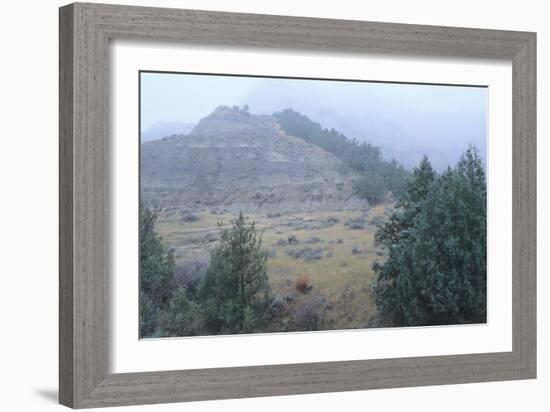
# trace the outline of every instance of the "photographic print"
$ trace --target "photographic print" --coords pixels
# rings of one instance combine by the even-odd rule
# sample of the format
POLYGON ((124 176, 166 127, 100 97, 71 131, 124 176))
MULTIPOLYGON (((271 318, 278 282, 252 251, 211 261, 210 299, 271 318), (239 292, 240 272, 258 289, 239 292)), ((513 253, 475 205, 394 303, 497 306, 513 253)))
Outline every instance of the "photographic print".
POLYGON ((148 338, 293 332, 486 323, 487 294, 486 255, 486 191, 487 87, 472 85, 447 85, 141 71, 139 75, 140 177, 139 249, 140 257, 140 338, 148 338))

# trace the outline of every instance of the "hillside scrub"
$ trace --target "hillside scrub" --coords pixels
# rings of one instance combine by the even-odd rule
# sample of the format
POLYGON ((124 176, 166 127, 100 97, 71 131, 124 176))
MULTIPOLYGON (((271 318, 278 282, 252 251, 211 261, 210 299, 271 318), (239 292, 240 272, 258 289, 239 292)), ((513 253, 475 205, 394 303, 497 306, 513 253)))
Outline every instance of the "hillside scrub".
POLYGON ((311 120, 306 116, 290 109, 272 114, 286 134, 298 137, 321 148, 338 157, 347 165, 361 176, 354 184, 353 188, 356 194, 374 204, 380 203, 387 192, 391 192, 395 198, 399 198, 405 193, 406 183, 410 173, 395 160, 389 161, 384 159, 380 148, 365 142, 360 142, 355 139, 351 139, 334 129, 323 128, 320 124, 311 120))
MULTIPOLYGON (((321 328, 332 328, 345 329, 362 327, 375 311, 374 302, 369 287, 374 275, 370 267, 375 256, 374 252, 355 256, 351 252, 352 245, 358 245, 362 250, 373 251, 375 227, 366 223, 364 230, 349 230, 345 222, 358 216, 358 211, 324 211, 285 216, 281 219, 311 219, 315 224, 325 222, 332 217, 339 222, 318 230, 306 229, 288 232, 280 231, 280 222, 273 223, 264 213, 246 214, 244 219, 248 224, 254 220, 257 233, 262 235, 262 249, 269 256, 266 262, 268 279, 273 299, 279 297, 285 301, 285 305, 273 304, 264 312, 265 324, 251 333, 276 332, 301 330, 294 321, 297 305, 311 293, 303 294, 295 289, 295 280, 303 275, 308 277, 315 293, 324 296, 331 305, 327 310, 321 328), (354 292, 351 302, 345 304, 358 312, 353 320, 343 316, 343 306, 339 302, 343 285, 348 283, 354 292), (286 254, 286 250, 308 248, 312 250, 324 244, 318 260, 304 254, 299 259, 286 254), (301 242, 297 245, 288 245, 288 238, 292 234, 301 242), (317 237, 325 243, 304 244, 304 241, 317 237), (276 246, 277 240, 282 238, 287 246, 276 246), (274 250, 276 257, 269 257, 274 250)), ((238 213, 225 212, 221 215, 211 215, 210 210, 196 212, 200 217, 200 226, 196 227, 189 223, 183 236, 178 211, 173 213, 163 209, 158 211, 158 219, 153 230, 162 236, 162 251, 166 255, 173 249, 175 262, 174 277, 167 305, 162 308, 149 304, 145 298, 141 300, 141 321, 149 326, 143 337, 157 337, 211 335, 218 333, 206 327, 204 298, 201 294, 211 262, 211 254, 219 245, 223 230, 232 230, 233 223, 238 217, 238 213), (213 242, 201 242, 206 233, 214 235, 217 240, 213 242), (176 316, 179 309, 193 312, 188 316, 176 316), (178 327, 168 325, 172 320, 177 321, 178 327), (180 302, 169 304, 175 299, 177 294, 180 302)), ((384 206, 372 208, 369 217, 383 213, 384 206)))

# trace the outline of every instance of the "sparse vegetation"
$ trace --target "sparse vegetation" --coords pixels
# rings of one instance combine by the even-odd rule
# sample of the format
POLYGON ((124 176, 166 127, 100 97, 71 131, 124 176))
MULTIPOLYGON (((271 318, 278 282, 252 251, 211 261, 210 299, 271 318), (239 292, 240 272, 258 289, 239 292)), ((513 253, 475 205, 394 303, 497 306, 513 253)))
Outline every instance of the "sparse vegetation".
POLYGON ((295 245, 299 243, 299 242, 296 236, 294 235, 290 235, 287 240, 289 245, 295 245))
MULTIPOLYGON (((192 198, 203 190, 192 191, 166 192, 151 184, 150 192, 167 202, 169 209, 150 209, 142 206, 140 212, 140 337, 151 337, 270 332, 454 323, 483 322, 486 317, 485 174, 479 157, 473 148, 466 152, 456 167, 440 173, 435 172, 426 157, 411 174, 396 162, 383 159, 380 148, 350 139, 334 130, 329 130, 290 109, 273 115, 283 130, 273 128, 273 117, 253 115, 246 106, 219 108, 216 120, 235 127, 239 148, 246 147, 251 158, 263 159, 261 151, 254 146, 264 131, 282 146, 299 143, 298 160, 289 160, 294 154, 291 150, 269 153, 278 164, 264 172, 270 178, 282 168, 280 161, 293 163, 285 182, 291 182, 294 197, 286 203, 286 190, 272 190, 276 180, 239 189, 237 176, 245 176, 261 168, 258 162, 245 162, 226 176, 220 165, 245 152, 235 149, 219 162, 193 163, 202 156, 191 151, 186 165, 175 164, 162 171, 166 177, 175 170, 201 184, 211 198, 192 198), (308 156, 308 151, 332 164, 328 173, 308 156), (202 179, 214 174, 225 186, 202 179), (248 213, 235 213, 242 206, 248 213)), ((195 147, 208 147, 206 135, 191 135, 195 147)), ((212 133, 207 121, 196 126, 212 133)), ((167 145, 181 138, 177 136, 161 143, 167 145)))
POLYGON ((307 262, 314 260, 322 259, 324 256, 324 249, 321 247, 314 247, 316 248, 308 247, 304 247, 302 248, 295 248, 286 250, 286 254, 296 259, 303 259, 307 262))
MULTIPOLYGON (((301 256, 296 258, 285 253, 287 249, 317 248, 312 245, 288 245, 288 236, 282 237, 287 232, 279 230, 280 218, 275 226, 272 218, 267 218, 266 214, 249 214, 247 218, 256 222, 256 230, 262 233, 263 245, 271 245, 262 251, 269 255, 266 264, 269 285, 274 299, 278 296, 285 301, 285 306, 272 305, 265 311, 265 331, 299 330, 295 320, 295 307, 301 302, 304 295, 295 289, 296 279, 303 275, 308 277, 316 293, 324 296, 331 305, 326 311, 323 326, 336 325, 341 329, 359 327, 367 322, 367 317, 375 311, 374 302, 367 293, 368 285, 374 278, 370 266, 374 255, 353 255, 350 249, 352 244, 368 250, 373 248, 375 227, 365 223, 364 230, 349 230, 346 221, 357 217, 357 212, 345 210, 297 214, 284 214, 282 219, 295 220, 306 219, 310 222, 307 228, 293 230, 296 240, 313 238, 332 239, 332 243, 323 248, 319 258, 301 256), (349 320, 343 315, 343 307, 338 303, 344 282, 354 289, 353 301, 348 303, 348 308, 360 311, 356 318, 349 320), (332 217, 339 221, 331 225, 324 224, 332 217), (274 252, 276 257, 269 258, 274 252)), ((199 226, 182 229, 179 223, 179 213, 168 214, 161 210, 156 228, 162 235, 166 253, 173 247, 177 251, 175 255, 175 290, 184 286, 189 300, 197 304, 200 316, 187 325, 194 325, 192 330, 171 335, 155 317, 157 333, 146 336, 186 336, 199 333, 204 335, 214 333, 204 326, 203 303, 198 295, 204 282, 206 271, 210 265, 210 254, 217 246, 222 232, 231 228, 230 222, 218 227, 218 222, 229 222, 239 217, 227 211, 222 211, 217 215, 212 215, 209 209, 199 213, 199 226)), ((384 207, 370 209, 373 216, 383 213, 384 207)), ((143 314, 150 309, 146 305, 141 308, 143 314)), ((167 321, 171 318, 165 315, 161 318, 167 321)))
POLYGON ((299 137, 335 155, 352 169, 362 175, 354 184, 354 190, 357 195, 366 199, 373 204, 377 204, 381 202, 385 195, 389 192, 399 199, 404 193, 409 172, 395 160, 389 161, 384 159, 380 148, 367 143, 351 139, 335 130, 322 128, 320 124, 313 121, 307 117, 291 109, 287 109, 273 114, 287 134, 299 137))
POLYGON ((188 211, 182 211, 181 215, 180 216, 180 222, 184 223, 189 222, 194 222, 200 220, 200 217, 196 214, 192 212, 188 211))
POLYGON ((355 217, 353 218, 347 219, 345 224, 351 229, 356 230, 365 228, 365 219, 362 217, 355 217))
POLYGON ((242 214, 233 222, 232 228, 223 231, 219 243, 211 254, 210 261, 204 258, 186 262, 176 267, 173 251, 165 248, 162 243, 162 238, 155 232, 159 211, 142 206, 140 210, 141 301, 140 306, 140 333, 142 337, 165 336, 180 336, 213 333, 244 333, 261 331, 268 319, 266 312, 271 303, 272 298, 266 271, 267 253, 261 249, 262 239, 253 222, 248 224, 242 214))

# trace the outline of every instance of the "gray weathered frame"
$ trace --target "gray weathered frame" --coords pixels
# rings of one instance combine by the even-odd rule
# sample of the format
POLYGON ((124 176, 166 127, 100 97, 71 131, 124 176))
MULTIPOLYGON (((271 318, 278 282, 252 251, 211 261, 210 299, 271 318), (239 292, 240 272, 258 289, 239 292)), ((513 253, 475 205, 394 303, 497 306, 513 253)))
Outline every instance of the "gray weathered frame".
POLYGON ((535 378, 536 370, 536 37, 534 33, 262 15, 77 3, 60 8, 60 336, 59 354, 60 362, 59 397, 62 404, 76 408, 280 395, 535 378), (109 171, 108 118, 109 40, 114 38, 174 41, 204 45, 234 45, 251 47, 338 51, 505 59, 513 63, 513 346, 512 352, 406 358, 138 373, 110 374, 107 335, 108 279, 108 181, 109 171))

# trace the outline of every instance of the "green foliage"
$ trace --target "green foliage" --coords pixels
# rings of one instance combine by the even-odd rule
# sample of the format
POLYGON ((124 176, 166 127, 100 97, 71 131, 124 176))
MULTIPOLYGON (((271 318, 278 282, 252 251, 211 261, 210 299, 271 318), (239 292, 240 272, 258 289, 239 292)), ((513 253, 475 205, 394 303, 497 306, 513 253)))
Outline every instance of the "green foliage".
POLYGON ((407 187, 407 183, 410 177, 410 172, 395 160, 383 163, 380 170, 380 175, 383 177, 386 190, 392 193, 395 198, 399 200, 406 194, 407 187))
POLYGON ((150 299, 152 303, 163 306, 167 304, 174 286, 173 277, 175 266, 173 251, 166 251, 162 243, 162 239, 155 231, 155 226, 158 216, 158 211, 142 207, 140 209, 140 258, 141 280, 140 290, 150 299))
POLYGON ((160 210, 150 209, 141 204, 140 209, 140 337, 149 337, 180 336, 197 334, 200 329, 201 319, 201 311, 199 305, 188 298, 186 288, 177 287, 175 277, 175 264, 173 251, 165 248, 162 242, 162 238, 156 232, 155 227, 160 210))
POLYGON ((430 163, 427 157, 424 156, 418 167, 414 169, 412 179, 407 187, 406 201, 412 204, 420 203, 427 195, 430 188, 436 177, 436 173, 430 163))
POLYGON ((267 320, 265 315, 271 299, 266 266, 267 254, 261 249, 262 241, 261 235, 256 229, 254 223, 247 223, 241 212, 233 224, 232 228, 222 233, 219 244, 212 252, 210 268, 207 272, 205 282, 200 294, 204 306, 205 324, 210 333, 248 333, 261 330, 267 320))
POLYGON ((353 170, 363 176, 354 187, 358 196, 365 198, 372 203, 378 203, 388 190, 398 199, 404 194, 409 172, 395 160, 389 161, 384 160, 380 148, 364 142, 360 142, 355 139, 351 139, 333 129, 323 129, 320 124, 312 121, 307 117, 290 109, 272 114, 286 133, 301 138, 305 141, 316 145, 338 157, 353 170), (374 181, 368 183, 367 178, 374 181))
POLYGON ((353 190, 359 197, 367 199, 370 203, 375 204, 380 202, 383 198, 386 192, 385 187, 385 183, 383 177, 377 173, 372 173, 370 172, 365 174, 353 183, 353 190))
POLYGON ((273 115, 286 133, 290 135, 299 137, 308 142, 318 146, 340 158, 354 169, 358 171, 376 171, 377 166, 383 161, 380 148, 371 145, 367 143, 359 143, 357 140, 348 138, 334 129, 323 129, 320 124, 312 121, 308 117, 289 109, 283 111, 274 113, 273 115))
POLYGON ((256 229, 254 223, 247 223, 241 212, 231 229, 223 231, 219 244, 212 252, 211 263, 206 273, 204 284, 199 289, 197 284, 190 290, 177 284, 173 252, 168 250, 163 246, 161 237, 154 231, 159 211, 141 206, 140 211, 140 257, 141 271, 140 300, 140 337, 186 336, 213 333, 247 333, 261 331, 268 319, 268 309, 271 299, 266 266, 267 254, 261 249, 262 241, 261 235, 256 229))
POLYGON ((407 192, 388 222, 377 230, 376 241, 387 249, 389 255, 384 263, 375 262, 374 269, 378 277, 375 291, 377 308, 397 325, 425 325, 482 322, 486 321, 486 185, 484 168, 476 148, 471 146, 463 155, 455 168, 450 168, 439 176, 434 171, 427 158, 423 159, 407 186, 407 192))
POLYGON ((157 335, 161 333, 158 322, 159 311, 146 294, 140 292, 139 304, 140 308, 140 327, 139 329, 140 337, 151 337, 157 335))
POLYGON ((140 210, 140 302, 140 333, 142 337, 161 333, 158 322, 159 312, 167 309, 175 285, 174 278, 175 265, 173 251, 166 251, 163 245, 161 237, 155 232, 155 226, 158 216, 158 211, 147 208, 141 205, 140 210))
MULTIPOLYGON (((412 177, 407 180, 405 190, 393 213, 385 224, 379 227, 375 235, 375 241, 383 246, 391 252, 393 246, 399 242, 407 238, 409 234, 409 230, 413 225, 415 218, 419 212, 423 200, 428 192, 436 177, 436 173, 432 167, 427 157, 424 157, 417 168, 412 171, 412 177)), ((390 265, 388 264, 388 271, 390 265)))
POLYGON ((170 300, 168 309, 160 315, 160 323, 167 336, 177 336, 200 335, 203 327, 202 311, 199 303, 190 298, 185 288, 182 287, 177 289, 170 300))

